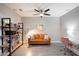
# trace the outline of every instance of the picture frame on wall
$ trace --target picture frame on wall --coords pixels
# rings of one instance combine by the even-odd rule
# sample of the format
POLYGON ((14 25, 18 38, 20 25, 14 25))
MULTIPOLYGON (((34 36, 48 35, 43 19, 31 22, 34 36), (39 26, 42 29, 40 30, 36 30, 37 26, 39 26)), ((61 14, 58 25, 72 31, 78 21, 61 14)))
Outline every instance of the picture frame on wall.
POLYGON ((38 30, 43 31, 44 24, 38 24, 37 27, 38 30))

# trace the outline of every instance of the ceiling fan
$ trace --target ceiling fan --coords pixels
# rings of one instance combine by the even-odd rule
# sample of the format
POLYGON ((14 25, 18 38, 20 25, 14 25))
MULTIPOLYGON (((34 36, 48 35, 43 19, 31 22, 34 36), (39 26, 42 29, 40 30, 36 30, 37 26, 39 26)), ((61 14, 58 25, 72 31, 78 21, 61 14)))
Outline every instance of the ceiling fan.
POLYGON ((44 15, 48 16, 52 15, 46 12, 50 11, 50 9, 43 10, 41 9, 35 9, 33 10, 39 13, 33 15, 39 15, 41 17, 45 16, 44 15))

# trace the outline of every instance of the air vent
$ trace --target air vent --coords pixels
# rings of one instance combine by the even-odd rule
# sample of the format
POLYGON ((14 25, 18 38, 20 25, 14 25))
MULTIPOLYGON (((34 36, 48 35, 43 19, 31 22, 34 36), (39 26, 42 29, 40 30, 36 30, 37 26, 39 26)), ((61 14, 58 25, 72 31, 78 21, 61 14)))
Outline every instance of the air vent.
POLYGON ((22 12, 24 10, 20 9, 18 10, 22 12))

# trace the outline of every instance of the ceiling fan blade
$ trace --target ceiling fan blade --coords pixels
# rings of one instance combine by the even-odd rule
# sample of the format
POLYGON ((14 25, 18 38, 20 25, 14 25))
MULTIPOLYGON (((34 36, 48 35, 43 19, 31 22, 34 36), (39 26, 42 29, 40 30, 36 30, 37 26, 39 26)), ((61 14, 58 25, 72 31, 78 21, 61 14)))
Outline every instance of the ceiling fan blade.
POLYGON ((44 13, 44 15, 50 16, 52 14, 48 14, 44 13))
POLYGON ((47 9, 43 12, 47 12, 51 9, 47 9))
POLYGON ((35 9, 34 10, 38 12, 40 11, 36 9, 35 9))

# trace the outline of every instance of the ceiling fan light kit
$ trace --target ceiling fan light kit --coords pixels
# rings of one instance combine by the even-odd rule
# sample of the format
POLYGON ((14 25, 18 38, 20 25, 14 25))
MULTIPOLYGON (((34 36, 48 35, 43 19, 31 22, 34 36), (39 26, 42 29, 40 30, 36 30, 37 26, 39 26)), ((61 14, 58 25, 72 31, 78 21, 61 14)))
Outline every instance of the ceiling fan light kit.
POLYGON ((44 14, 39 14, 40 16, 44 16, 44 14))

